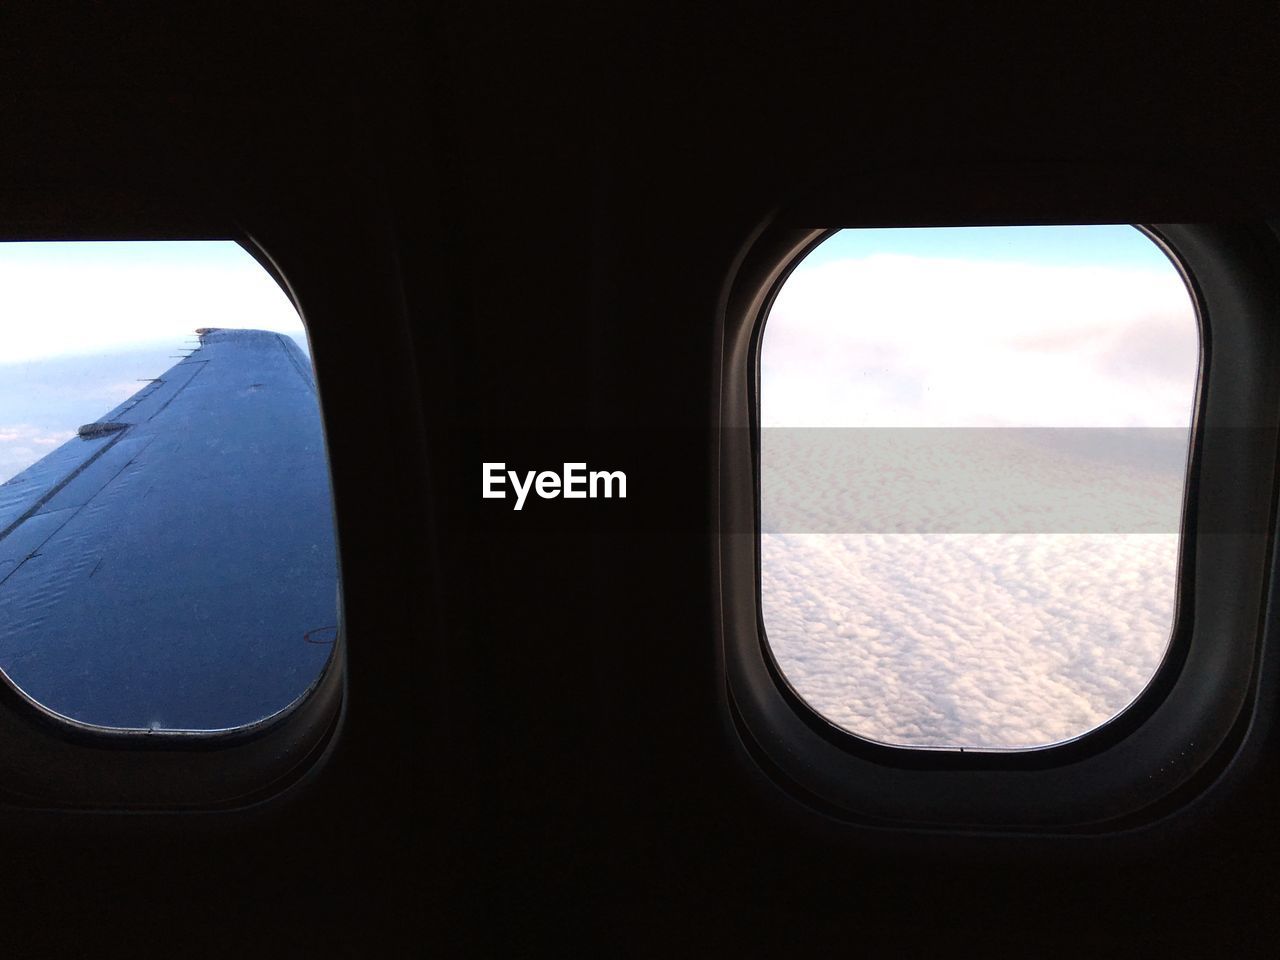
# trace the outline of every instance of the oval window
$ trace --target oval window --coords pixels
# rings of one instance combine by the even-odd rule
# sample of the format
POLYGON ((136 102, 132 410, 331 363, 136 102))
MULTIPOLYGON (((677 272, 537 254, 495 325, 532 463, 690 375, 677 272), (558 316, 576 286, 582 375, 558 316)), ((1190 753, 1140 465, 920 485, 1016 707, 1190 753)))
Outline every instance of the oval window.
POLYGON ((1149 236, 1130 226, 849 229, 832 234, 804 257, 783 284, 768 315, 759 350, 761 612, 770 652, 785 682, 817 713, 847 732, 884 744, 913 748, 999 750, 1039 748, 1080 737, 1115 718, 1147 688, 1168 652, 1177 620, 1184 490, 1201 352, 1198 314, 1179 270, 1149 236))
POLYGON ((329 475, 316 385, 301 319, 279 286, 243 248, 231 241, 0 243, 0 297, 6 322, 0 344, 0 649, 0 668, 18 690, 41 708, 61 718, 100 729, 205 732, 245 727, 288 709, 317 682, 332 653, 339 620, 338 571, 329 475))

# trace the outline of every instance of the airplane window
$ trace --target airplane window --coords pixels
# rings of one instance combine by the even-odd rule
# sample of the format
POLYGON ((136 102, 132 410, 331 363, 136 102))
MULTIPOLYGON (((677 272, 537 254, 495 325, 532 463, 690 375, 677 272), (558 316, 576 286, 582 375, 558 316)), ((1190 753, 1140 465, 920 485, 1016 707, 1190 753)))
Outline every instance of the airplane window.
POLYGON ((838 231, 813 248, 783 283, 768 316, 759 349, 761 611, 769 649, 785 681, 813 710, 843 730, 879 743, 912 748, 998 750, 1036 749, 1082 736, 1120 714, 1150 683, 1171 644, 1178 608, 1183 498, 1201 349, 1198 315, 1181 274, 1157 243, 1135 227, 1099 226, 872 229, 838 231))
POLYGON ((0 243, 0 610, 0 670, 21 693, 48 712, 90 727, 155 731, 214 731, 244 727, 285 710, 316 684, 333 650, 338 625, 338 573, 329 474, 316 387, 302 320, 280 287, 243 247, 232 241, 0 243))

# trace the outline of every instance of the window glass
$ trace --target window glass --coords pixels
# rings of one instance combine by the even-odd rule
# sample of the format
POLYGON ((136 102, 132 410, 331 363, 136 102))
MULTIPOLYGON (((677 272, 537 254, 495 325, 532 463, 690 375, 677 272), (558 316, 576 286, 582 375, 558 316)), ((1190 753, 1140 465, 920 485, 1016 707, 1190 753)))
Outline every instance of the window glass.
POLYGON ((1179 271, 1150 237, 1128 225, 858 230, 839 231, 808 253, 784 283, 767 318, 760 347, 761 501, 761 602, 768 645, 785 680, 814 710, 844 730, 881 743, 920 748, 997 750, 1039 748, 1083 735, 1124 711, 1152 680, 1169 648, 1177 612, 1183 495, 1200 356, 1197 313, 1179 271))
POLYGON ((219 731, 254 723, 289 707, 317 681, 333 649, 338 623, 338 574, 329 478, 316 386, 302 322, 278 284, 235 242, 151 242, 0 243, 0 561, 0 670, 24 695, 54 714, 97 727, 173 731, 219 731))

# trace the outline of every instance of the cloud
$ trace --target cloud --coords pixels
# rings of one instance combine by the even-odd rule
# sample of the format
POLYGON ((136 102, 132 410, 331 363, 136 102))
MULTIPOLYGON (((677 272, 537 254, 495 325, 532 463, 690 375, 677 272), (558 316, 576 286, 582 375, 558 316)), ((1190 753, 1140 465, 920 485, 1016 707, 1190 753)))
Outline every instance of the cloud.
POLYGON ((290 335, 306 349, 301 319, 279 286, 247 252, 230 241, 180 242, 0 243, 0 304, 7 322, 0 344, 0 414, 18 425, 0 428, 0 478, 8 478, 30 465, 84 424, 100 417, 132 395, 150 378, 159 377, 196 343, 194 331, 201 327, 243 327, 274 330, 290 335))
POLYGON ((1189 421, 1200 339, 1193 305, 1176 270, 1040 265, 882 255, 798 268, 781 290, 766 325, 761 356, 761 417, 765 426, 1183 426, 1189 421))
POLYGON ((761 537, 763 613, 769 645, 788 683, 820 714, 858 735, 895 745, 1000 748, 1034 748, 1081 735, 1116 715, 1140 694, 1154 674, 1171 638, 1179 537, 1175 534, 766 534, 761 537))
POLYGON ((1040 265, 876 255, 798 269, 780 292, 766 328, 761 356, 762 470, 761 603, 769 645, 788 683, 819 713, 856 734, 887 743, 924 747, 1032 748, 1079 736, 1118 714, 1145 689, 1169 646, 1175 612, 1182 489, 1199 354, 1196 312, 1175 270, 1040 265), (1164 428, 1146 431, 799 430, 794 427, 1027 427, 1164 428))
POLYGON ((75 436, 74 430, 60 431, 30 424, 0 425, 0 483, 4 482, 45 456, 58 446, 75 436))

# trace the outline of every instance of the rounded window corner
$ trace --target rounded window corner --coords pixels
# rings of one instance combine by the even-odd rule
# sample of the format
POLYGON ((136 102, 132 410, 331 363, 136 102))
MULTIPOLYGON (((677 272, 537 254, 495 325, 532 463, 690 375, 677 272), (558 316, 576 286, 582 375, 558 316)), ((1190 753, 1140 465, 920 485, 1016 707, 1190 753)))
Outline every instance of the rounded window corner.
POLYGON ((1280 297, 1278 244, 1265 224, 1133 224, 1175 265, 1194 304, 1200 333, 1200 372, 1194 394, 1174 626, 1163 661, 1140 692, 1116 714, 1076 736, 1026 749, 913 748, 879 742, 840 726, 812 707, 778 665, 766 637, 761 604, 759 354, 765 324, 779 291, 800 262, 840 228, 791 228, 781 217, 749 239, 723 298, 717 502, 719 506, 718 570, 727 710, 747 755, 781 788, 807 807, 851 822, 892 826, 1014 831, 1109 831, 1152 821, 1198 797, 1226 767, 1243 742, 1258 682, 1257 661, 1267 630, 1265 605, 1274 548, 1276 437, 1280 424, 1280 394, 1265 372, 1280 356, 1267 331, 1270 305, 1280 297))
MULTIPOLYGON (((36 225, 5 239, 14 248, 65 247, 73 260, 92 248, 165 247, 177 278, 202 268, 184 249, 234 246, 292 313, 300 329, 258 322, 249 330, 233 310, 220 317, 180 317, 196 338, 185 350, 166 349, 168 372, 139 371, 133 394, 106 415, 82 414, 67 443, 95 447, 86 463, 75 462, 4 524, 6 536, 35 521, 49 528, 0 565, 8 575, 32 557, 57 561, 61 537, 77 537, 65 553, 73 573, 99 577, 135 557, 149 527, 137 518, 112 520, 107 506, 139 505, 169 484, 182 506, 178 522, 206 514, 203 530, 181 542, 191 562, 166 563, 157 550, 150 573, 122 570, 83 621, 108 632, 148 609, 145 598, 128 599, 129 590, 166 571, 154 598, 194 604, 186 619, 172 613, 178 634, 238 629, 218 614, 218 603, 253 607, 234 578, 250 570, 235 555, 219 564, 215 540, 233 538, 250 554, 289 564, 284 577, 261 576, 250 589, 284 612, 301 604, 330 611, 298 620, 295 643, 307 662, 280 661, 248 648, 240 664, 242 683, 217 681, 201 694, 202 678, 216 675, 220 646, 191 647, 189 661, 178 662, 175 647, 138 655, 138 665, 163 679, 165 658, 172 662, 173 694, 149 721, 144 697, 135 711, 124 698, 112 707, 86 685, 87 697, 61 691, 61 680, 33 682, 28 665, 43 652, 34 633, 25 661, 0 665, 0 804, 29 809, 141 810, 206 810, 236 808, 271 801, 311 778, 331 751, 345 717, 346 653, 341 571, 328 449, 308 346, 310 332, 295 293, 274 259, 248 230, 209 221, 207 231, 181 217, 171 225, 154 221, 80 238, 61 225, 45 232, 36 225), (289 450, 320 470, 289 469, 273 454, 272 437, 290 435, 283 401, 303 410, 307 434, 289 450), (206 401, 224 406, 183 409, 214 388, 207 369, 219 353, 252 353, 257 364, 232 363, 235 381, 206 401), (138 543, 104 545, 91 530, 69 531, 63 520, 87 517, 96 509, 99 535, 138 536, 138 543), (273 428, 261 437, 221 435, 253 423, 249 404, 276 404, 265 414, 273 428), (240 492, 258 503, 252 509, 226 477, 247 475, 252 487, 259 466, 261 484, 282 483, 270 493, 240 492), (184 445, 202 456, 242 453, 251 457, 243 471, 221 456, 224 469, 183 453, 184 445), (141 476, 174 461, 197 465, 190 477, 141 476), (196 712, 168 717, 191 689, 208 702, 196 712), (288 518, 290 509, 309 510, 321 533, 313 535, 288 518), (280 696, 253 686, 276 673, 281 677, 280 696), (245 708, 219 714, 221 701, 244 701, 245 708), (200 410, 211 411, 213 431, 200 430, 200 410), (74 566, 76 549, 97 563, 74 566), (111 490, 121 477, 133 481, 129 491, 111 490), (316 602, 288 594, 295 584, 316 602), (316 478, 304 491, 300 475, 316 478), (183 574, 204 569, 196 581, 183 574), (179 418, 161 430, 163 418, 179 418), (274 545, 263 553, 253 543, 274 545)), ((160 269, 140 254, 127 264, 149 277, 160 269)), ((65 611, 85 591, 68 589, 60 608, 65 611)), ((51 627, 33 613, 31 627, 48 637, 51 627)), ((208 269, 241 269, 224 258, 208 269)), ((157 531, 174 524, 153 513, 157 531)), ((15 642, 13 618, 4 639, 15 642)), ((230 665, 236 651, 227 649, 223 662, 230 665)), ((75 632, 58 628, 63 639, 75 632)))

